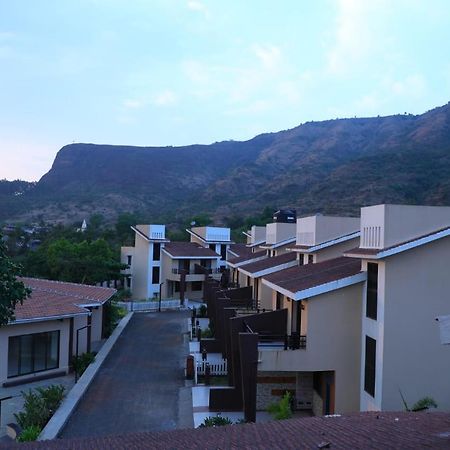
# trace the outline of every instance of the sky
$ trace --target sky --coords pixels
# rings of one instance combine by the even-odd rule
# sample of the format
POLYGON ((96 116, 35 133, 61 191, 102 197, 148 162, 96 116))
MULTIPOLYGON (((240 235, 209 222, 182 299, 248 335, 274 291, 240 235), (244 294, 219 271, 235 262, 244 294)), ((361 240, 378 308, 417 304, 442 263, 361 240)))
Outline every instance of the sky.
POLYGON ((50 169, 56 153, 62 146, 75 142, 152 146, 204 144, 225 140, 247 140, 258 134, 291 128, 310 120, 385 115, 407 112, 417 114, 450 102, 450 2, 446 0, 210 0, 0 0, 0 178, 36 181, 50 169))

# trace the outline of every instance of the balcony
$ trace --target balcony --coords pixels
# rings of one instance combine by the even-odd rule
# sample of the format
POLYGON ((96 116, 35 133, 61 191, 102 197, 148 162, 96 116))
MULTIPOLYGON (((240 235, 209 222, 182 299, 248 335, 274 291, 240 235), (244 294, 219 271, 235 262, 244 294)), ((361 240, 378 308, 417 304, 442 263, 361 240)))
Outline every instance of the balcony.
POLYGON ((306 349, 306 336, 298 333, 293 333, 290 335, 286 334, 282 335, 265 334, 260 332, 258 335, 258 349, 273 349, 278 350, 282 349, 287 350, 293 350, 306 349))
POLYGON ((181 279, 181 274, 184 273, 186 274, 185 282, 204 281, 205 279, 205 274, 203 273, 198 273, 194 272, 196 271, 177 268, 172 268, 171 273, 169 273, 168 278, 169 280, 174 281, 180 281, 181 279))

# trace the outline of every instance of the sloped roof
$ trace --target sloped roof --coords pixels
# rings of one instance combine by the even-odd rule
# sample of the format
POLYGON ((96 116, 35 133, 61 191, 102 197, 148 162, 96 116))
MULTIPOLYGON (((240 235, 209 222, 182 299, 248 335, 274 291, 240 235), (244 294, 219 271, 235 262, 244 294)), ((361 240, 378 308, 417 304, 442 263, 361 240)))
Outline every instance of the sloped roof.
POLYGON ((32 290, 31 296, 25 300, 22 305, 18 304, 15 309, 15 322, 42 320, 64 316, 70 316, 88 314, 90 311, 80 305, 101 305, 112 297, 116 291, 115 289, 41 279, 27 278, 19 278, 23 283, 32 290))
POLYGON ((251 274, 255 274, 267 269, 274 268, 281 265, 295 261, 297 257, 296 253, 292 252, 288 252, 277 256, 268 258, 242 265, 240 268, 244 271, 251 274))
POLYGON ((235 266, 239 265, 240 266, 244 264, 242 263, 249 263, 253 260, 263 258, 267 256, 267 252, 264 250, 256 252, 250 252, 244 255, 238 256, 240 257, 230 258, 227 262, 233 266, 235 266))
POLYGON ((163 251, 164 251, 174 258, 187 258, 191 257, 196 258, 208 258, 208 259, 221 257, 216 253, 212 250, 210 248, 204 247, 192 242, 171 242, 164 245, 163 251))
POLYGON ((298 266, 282 270, 269 275, 264 276, 263 282, 274 288, 278 287, 293 294, 320 286, 356 275, 361 273, 361 262, 344 257, 339 257, 333 259, 313 264, 298 266))
POLYGON ((344 255, 350 257, 373 259, 380 259, 400 253, 426 244, 442 238, 450 236, 450 227, 446 227, 396 244, 381 249, 367 248, 363 248, 359 247, 348 250, 344 252, 344 255))
POLYGON ((414 450, 421 448, 445 449, 450 447, 450 414, 445 412, 367 412, 338 416, 301 418, 252 424, 242 424, 208 428, 184 429, 156 432, 148 432, 109 436, 75 439, 59 439, 48 441, 37 441, 18 444, 12 443, 9 448, 16 448, 25 450, 40 449, 55 450, 59 449, 86 450, 94 449, 98 450, 147 449, 163 450, 170 449, 239 449, 308 450, 320 448, 366 450, 391 449, 414 450))

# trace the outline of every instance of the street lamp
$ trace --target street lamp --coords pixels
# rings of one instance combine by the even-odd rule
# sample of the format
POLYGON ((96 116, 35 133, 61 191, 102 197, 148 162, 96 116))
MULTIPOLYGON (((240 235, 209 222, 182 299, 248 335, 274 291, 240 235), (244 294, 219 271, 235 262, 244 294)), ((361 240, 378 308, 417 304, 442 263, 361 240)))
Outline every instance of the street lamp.
POLYGON ((161 312, 161 303, 162 289, 162 285, 166 282, 161 282, 159 285, 159 304, 158 311, 161 312))

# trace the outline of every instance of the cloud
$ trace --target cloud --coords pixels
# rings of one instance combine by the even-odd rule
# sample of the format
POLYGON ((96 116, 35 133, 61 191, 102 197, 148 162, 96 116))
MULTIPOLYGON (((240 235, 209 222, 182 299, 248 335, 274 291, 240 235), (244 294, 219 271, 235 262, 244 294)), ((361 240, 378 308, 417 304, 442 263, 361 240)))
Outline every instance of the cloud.
POLYGON ((145 106, 145 102, 143 100, 137 99, 127 99, 123 101, 123 104, 124 108, 129 109, 140 109, 144 107, 145 106))
POLYGON ((373 52, 378 46, 380 41, 383 39, 380 32, 375 33, 374 26, 374 18, 378 15, 383 12, 385 0, 373 0, 369 1, 353 0, 337 0, 337 10, 336 27, 333 37, 333 43, 331 48, 327 53, 327 68, 330 73, 337 75, 343 75, 353 69, 360 63, 367 58, 373 57, 373 52))
POLYGON ((178 100, 176 95, 173 91, 169 90, 165 90, 155 96, 153 100, 153 103, 158 106, 167 106, 175 104, 178 100))
POLYGON ((261 63, 265 69, 269 70, 273 70, 278 68, 281 62, 281 51, 279 47, 272 45, 264 45, 256 44, 252 46, 252 50, 261 63))
POLYGON ((426 93, 427 85, 425 78, 420 74, 412 74, 401 80, 393 81, 390 87, 391 91, 396 95, 401 96, 405 96, 419 98, 423 96, 426 93))
POLYGON ((197 0, 189 0, 187 3, 187 7, 192 11, 200 13, 206 18, 210 18, 210 13, 207 7, 201 2, 197 0))

